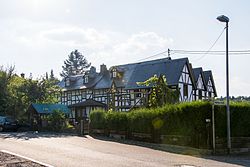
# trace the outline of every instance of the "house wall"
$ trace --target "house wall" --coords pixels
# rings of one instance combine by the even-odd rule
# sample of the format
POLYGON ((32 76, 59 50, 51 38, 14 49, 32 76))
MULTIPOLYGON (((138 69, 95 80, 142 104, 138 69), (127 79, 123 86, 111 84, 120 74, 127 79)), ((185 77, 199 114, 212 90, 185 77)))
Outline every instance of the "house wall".
POLYGON ((211 98, 215 97, 215 91, 213 87, 213 83, 212 82, 211 77, 209 77, 207 88, 206 96, 207 98, 211 98))
POLYGON ((196 84, 197 88, 198 89, 194 90, 193 95, 195 100, 199 100, 206 99, 206 93, 204 83, 202 77, 202 76, 200 73, 196 84), (201 91, 201 97, 199 94, 201 91))
MULTIPOLYGON (((131 109, 131 107, 137 107, 144 106, 148 101, 148 93, 151 89, 135 89, 127 90, 121 87, 115 87, 115 85, 112 85, 111 88, 101 89, 88 89, 88 88, 73 90, 69 90, 65 89, 65 90, 61 92, 61 96, 59 97, 59 101, 63 104, 68 106, 74 104, 84 101, 88 99, 92 99, 98 101, 102 103, 107 104, 108 108, 114 108, 119 111, 127 111, 131 109)), ((188 101, 199 100, 199 91, 202 90, 202 100, 209 96, 214 97, 214 92, 212 82, 209 78, 207 93, 205 90, 204 82, 203 82, 201 73, 199 76, 197 84, 197 88, 195 91, 192 81, 190 71, 186 63, 184 66, 176 89, 178 89, 180 93, 179 97, 179 101, 183 102, 188 101)))
POLYGON ((93 99, 100 102, 107 104, 107 93, 108 89, 98 89, 94 90, 88 89, 80 89, 76 90, 70 90, 62 91, 61 93, 61 97, 59 101, 62 103, 60 104, 69 105, 70 105, 84 101, 88 99, 93 99))
POLYGON ((180 92, 180 95, 179 100, 182 101, 192 101, 194 100, 193 95, 193 87, 191 79, 189 69, 188 71, 187 65, 185 65, 182 71, 182 75, 180 76, 179 81, 178 87, 180 92))
POLYGON ((143 89, 125 90, 124 88, 116 88, 113 93, 109 90, 111 89, 100 89, 92 90, 88 89, 76 90, 72 90, 62 91, 61 94, 60 103, 68 106, 74 104, 84 101, 88 99, 92 99, 103 103, 108 105, 108 108, 113 108, 114 105, 117 111, 127 111, 132 107, 135 105, 137 107, 142 106, 145 104, 146 92, 150 91, 149 90, 143 89))

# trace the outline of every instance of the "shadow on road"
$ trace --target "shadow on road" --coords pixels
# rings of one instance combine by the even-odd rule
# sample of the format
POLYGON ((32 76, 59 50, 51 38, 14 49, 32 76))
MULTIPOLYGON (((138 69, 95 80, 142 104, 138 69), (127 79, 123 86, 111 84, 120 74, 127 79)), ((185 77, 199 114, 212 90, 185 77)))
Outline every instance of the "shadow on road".
POLYGON ((14 139, 19 139, 28 140, 36 138, 57 138, 64 137, 64 138, 66 137, 77 136, 76 134, 66 133, 61 133, 45 132, 40 132, 37 131, 33 132, 8 132, 0 133, 0 138, 5 139, 11 138, 14 139))
POLYGON ((220 162, 224 162, 225 163, 238 165, 245 166, 249 167, 250 165, 250 153, 244 153, 246 154, 230 155, 222 155, 208 156, 201 157, 203 158, 216 161, 220 162))
POLYGON ((130 140, 118 139, 111 138, 107 137, 93 135, 95 136, 91 136, 96 139, 101 140, 112 142, 116 142, 124 144, 128 144, 131 145, 144 147, 152 149, 157 150, 163 151, 171 153, 186 155, 189 155, 201 158, 230 164, 245 166, 249 166, 250 167, 250 153, 234 155, 211 155, 212 151, 206 150, 202 150, 189 147, 177 146, 174 145, 160 144, 143 142, 130 140))

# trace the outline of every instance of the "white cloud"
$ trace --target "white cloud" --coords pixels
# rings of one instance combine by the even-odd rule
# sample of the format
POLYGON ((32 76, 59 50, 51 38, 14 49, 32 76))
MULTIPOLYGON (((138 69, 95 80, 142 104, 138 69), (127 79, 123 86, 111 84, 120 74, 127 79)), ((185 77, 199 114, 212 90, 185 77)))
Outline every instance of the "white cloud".
POLYGON ((114 52, 118 54, 127 55, 128 57, 133 56, 133 57, 136 56, 140 57, 145 56, 149 56, 149 55, 165 49, 166 50, 168 46, 172 44, 172 39, 164 37, 161 36, 154 32, 139 32, 141 33, 133 34, 125 41, 114 46, 114 52))
POLYGON ((173 41, 171 38, 164 37, 154 32, 141 32, 129 35, 118 32, 105 31, 99 30, 92 28, 70 27, 65 27, 61 28, 57 28, 48 30, 41 32, 41 37, 51 42, 63 44, 61 45, 65 46, 69 46, 73 47, 77 49, 82 49, 87 52, 87 57, 94 65, 98 66, 104 63, 110 66, 113 65, 126 63, 135 61, 165 50, 172 45, 173 41))
POLYGON ((75 27, 63 27, 65 28, 60 28, 52 29, 41 32, 42 37, 55 42, 58 42, 66 44, 74 45, 79 47, 82 46, 93 49, 102 48, 104 44, 105 45, 108 40, 108 37, 104 34, 99 32, 95 29, 91 28, 83 29, 85 28, 75 27))
POLYGON ((1 43, 0 49, 2 49, 4 54, 0 57, 7 62, 6 63, 15 61, 16 65, 22 71, 20 72, 31 71, 35 75, 40 75, 53 68, 55 72, 60 72, 63 61, 72 50, 77 49, 84 54, 91 63, 98 68, 100 64, 105 64, 109 67, 113 65, 136 62, 138 60, 147 57, 165 50, 172 45, 173 41, 171 38, 168 38, 154 32, 141 32, 130 34, 126 34, 122 32, 118 32, 103 30, 92 28, 87 28, 79 26, 72 26, 65 24, 52 24, 48 22, 34 22, 27 20, 11 20, 13 21, 3 22, 4 27, 10 27, 7 29, 0 29, 1 43), (8 51, 4 48, 10 48, 15 45, 15 50, 8 51), (12 53, 6 58, 2 56, 8 53, 12 53))
POLYGON ((72 11, 70 9, 66 9, 65 11, 66 13, 70 13, 72 11))

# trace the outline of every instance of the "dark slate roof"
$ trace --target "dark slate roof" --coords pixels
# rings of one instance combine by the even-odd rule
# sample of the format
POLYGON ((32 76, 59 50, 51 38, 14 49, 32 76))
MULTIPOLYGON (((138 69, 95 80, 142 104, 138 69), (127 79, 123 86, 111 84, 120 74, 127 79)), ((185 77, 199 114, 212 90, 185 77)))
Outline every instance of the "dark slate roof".
POLYGON ((206 89, 207 85, 207 82, 206 84, 205 79, 203 71, 201 67, 197 67, 199 68, 193 68, 194 77, 196 84, 198 82, 199 74, 201 74, 201 75, 205 89, 206 89))
POLYGON ((198 80, 199 74, 202 74, 202 68, 200 67, 198 68, 193 68, 194 75, 195 81, 196 83, 198 80))
POLYGON ((70 80, 70 86, 65 87, 65 79, 62 80, 59 84, 60 87, 62 88, 66 88, 67 90, 76 89, 82 89, 87 88, 94 87, 98 82, 99 81, 101 80, 103 76, 101 74, 97 73, 96 73, 92 75, 88 74, 89 78, 89 81, 86 85, 84 82, 84 76, 83 74, 81 75, 72 76, 68 77, 70 80))
POLYGON ((206 86, 207 86, 209 79, 210 76, 212 83, 215 94, 215 96, 217 96, 217 92, 215 86, 214 79, 213 78, 212 71, 210 70, 202 72, 204 73, 205 82, 206 86))
POLYGON ((66 106, 62 104, 42 104, 32 103, 30 107, 34 107, 32 108, 39 114, 50 114, 55 110, 59 110, 65 113, 65 114, 69 114, 70 112, 69 108, 66 106))
POLYGON ((208 84, 209 78, 211 75, 212 77, 212 73, 209 69, 209 71, 205 71, 203 72, 204 74, 206 86, 208 84))
MULTIPOLYGON (((182 72, 183 68, 185 64, 188 66, 190 72, 192 72, 192 70, 189 65, 188 58, 183 58, 179 59, 173 59, 175 60, 163 59, 146 62, 138 63, 134 69, 134 70, 126 86, 127 89, 141 88, 143 86, 138 86, 136 82, 142 82, 146 80, 155 75, 159 76, 161 75, 165 75, 168 85, 177 85, 182 72)), ((194 84, 194 80, 192 78, 193 82, 194 84)))
POLYGON ((111 76, 109 71, 108 70, 102 74, 100 75, 102 75, 101 79, 97 82, 93 88, 96 89, 101 89, 110 88, 111 86, 112 81, 111 76))
POLYGON ((138 86, 136 82, 142 82, 146 80, 155 75, 159 76, 160 75, 165 75, 168 85, 177 85, 183 68, 186 63, 191 74, 192 83, 195 83, 193 76, 193 72, 190 64, 189 63, 188 58, 174 59, 172 60, 168 58, 164 58, 160 59, 136 63, 113 66, 105 72, 101 73, 96 73, 95 77, 89 79, 89 84, 83 84, 83 75, 74 76, 70 78, 72 81, 70 87, 65 87, 65 83, 64 79, 59 85, 62 89, 79 89, 90 88, 97 89, 110 88, 113 82, 115 83, 116 87, 123 87, 126 89, 134 89, 143 88, 143 86, 138 86), (111 74, 110 72, 114 67, 122 75, 116 78, 111 78, 111 74))
POLYGON ((85 101, 74 104, 73 104, 68 107, 84 107, 93 106, 106 107, 106 104, 100 102, 92 99, 88 99, 85 101))

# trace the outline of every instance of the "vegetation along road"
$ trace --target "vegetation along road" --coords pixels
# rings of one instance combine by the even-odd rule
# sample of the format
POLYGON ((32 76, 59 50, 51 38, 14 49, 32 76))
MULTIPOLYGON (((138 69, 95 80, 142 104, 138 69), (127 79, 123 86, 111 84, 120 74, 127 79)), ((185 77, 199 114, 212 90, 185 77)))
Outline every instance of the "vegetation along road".
POLYGON ((125 144, 104 140, 96 139, 89 136, 82 137, 58 134, 34 133, 28 132, 30 133, 0 133, 0 150, 5 150, 34 159, 41 162, 55 166, 63 167, 64 166, 95 166, 112 167, 123 166, 128 167, 133 166, 143 166, 147 167, 152 166, 158 167, 173 166, 178 167, 193 166, 211 166, 215 167, 230 166, 250 166, 250 161, 249 157, 219 156, 215 157, 211 156, 205 157, 194 157, 185 155, 170 153, 139 146, 125 144))

